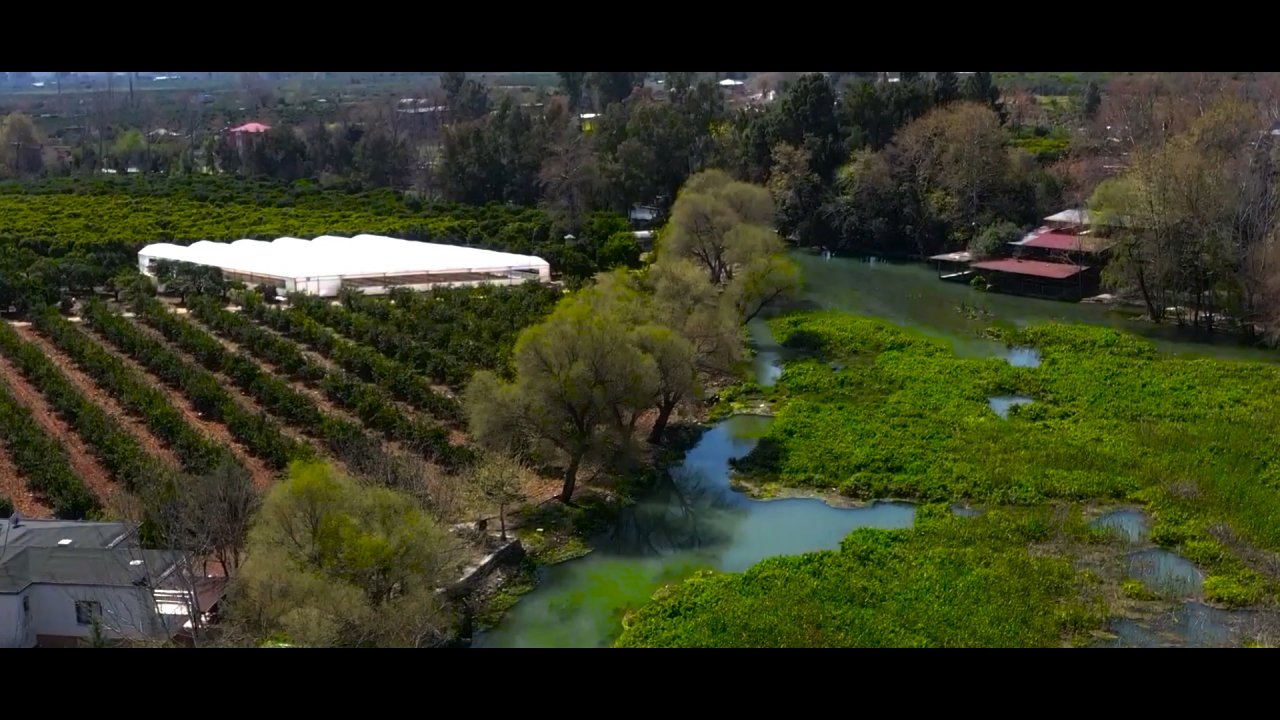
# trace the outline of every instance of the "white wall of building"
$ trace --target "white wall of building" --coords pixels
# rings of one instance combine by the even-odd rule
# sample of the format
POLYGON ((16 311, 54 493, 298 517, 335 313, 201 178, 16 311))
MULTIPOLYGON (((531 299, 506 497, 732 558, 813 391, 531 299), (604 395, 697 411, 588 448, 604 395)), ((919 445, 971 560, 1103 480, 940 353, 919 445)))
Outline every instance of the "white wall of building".
POLYGON ((33 635, 89 638, 92 625, 77 622, 76 601, 92 601, 100 604, 103 634, 108 638, 123 638, 168 637, 180 627, 185 618, 165 620, 156 615, 155 602, 148 588, 36 584, 29 587, 27 592, 31 597, 31 614, 33 635))
POLYGON ((33 625, 23 611, 23 598, 28 597, 26 593, 0 595, 0 648, 32 647, 35 643, 35 635, 33 629, 33 625))

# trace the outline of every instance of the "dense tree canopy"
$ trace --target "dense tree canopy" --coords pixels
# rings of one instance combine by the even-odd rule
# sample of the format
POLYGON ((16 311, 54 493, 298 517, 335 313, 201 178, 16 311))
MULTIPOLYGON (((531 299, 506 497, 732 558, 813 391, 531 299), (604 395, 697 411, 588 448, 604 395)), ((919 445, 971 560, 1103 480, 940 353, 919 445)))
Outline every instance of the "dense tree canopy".
POLYGON ((1212 327, 1213 314, 1224 310, 1243 318, 1273 317, 1276 300, 1270 278, 1274 275, 1280 216, 1280 184, 1276 176, 1277 156, 1268 142, 1255 143, 1266 127, 1254 109, 1240 101, 1225 100, 1198 118, 1187 131, 1162 144, 1141 150, 1124 176, 1102 183, 1093 194, 1091 205, 1107 235, 1117 241, 1116 258, 1110 269, 1114 280, 1137 289, 1152 319, 1160 320, 1174 306, 1177 321, 1212 327))
POLYGON ((435 591, 450 575, 452 554, 450 537, 413 499, 389 489, 361 485, 323 464, 294 464, 288 479, 271 489, 249 535, 248 559, 240 573, 232 611, 234 621, 257 637, 282 637, 296 645, 326 647, 424 647, 439 643, 451 622, 435 591))

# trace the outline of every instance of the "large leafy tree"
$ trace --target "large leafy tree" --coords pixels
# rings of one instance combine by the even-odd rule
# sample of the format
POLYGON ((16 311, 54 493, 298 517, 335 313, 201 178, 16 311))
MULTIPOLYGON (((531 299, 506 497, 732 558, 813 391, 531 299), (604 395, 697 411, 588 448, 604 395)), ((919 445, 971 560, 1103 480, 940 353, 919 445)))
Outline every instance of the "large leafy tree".
POLYGON ((417 647, 439 644, 453 619, 438 599, 436 588, 449 577, 455 556, 452 538, 409 496, 386 488, 360 484, 324 464, 294 464, 287 480, 274 487, 265 499, 249 536, 247 559, 239 575, 231 607, 233 622, 258 638, 284 635, 293 643, 308 646, 346 646, 417 647))
POLYGON ((678 196, 659 251, 662 256, 687 259, 702 267, 712 285, 723 285, 732 281, 738 269, 755 256, 782 250, 781 241, 771 227, 774 220, 774 204, 765 188, 736 181, 720 170, 708 170, 691 177, 678 196))
POLYGON ((823 180, 829 180, 843 159, 845 153, 840 125, 837 115, 837 97, 827 78, 820 73, 811 73, 798 79, 779 102, 774 129, 774 144, 780 142, 804 149, 809 153, 813 169, 823 180))
POLYGON ((605 308, 612 303, 598 292, 588 290, 565 299, 545 322, 522 331, 515 348, 516 381, 505 384, 489 371, 476 373, 466 391, 464 400, 472 433, 481 444, 497 451, 526 451, 560 460, 564 468, 561 500, 571 502, 582 463, 593 460, 627 445, 640 413, 647 407, 653 393, 656 373, 653 362, 630 339, 630 327, 605 308))

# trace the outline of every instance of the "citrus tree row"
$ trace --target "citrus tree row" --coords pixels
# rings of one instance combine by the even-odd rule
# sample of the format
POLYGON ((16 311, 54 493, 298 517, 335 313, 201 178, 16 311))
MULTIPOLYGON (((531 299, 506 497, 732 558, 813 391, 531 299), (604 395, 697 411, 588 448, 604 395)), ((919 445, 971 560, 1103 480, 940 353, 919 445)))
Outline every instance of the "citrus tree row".
POLYGON ((446 421, 457 422, 463 417, 458 401, 433 389, 429 381, 405 364, 387 357, 373 348, 346 340, 335 332, 312 319, 299 309, 274 307, 265 302, 256 293, 245 293, 242 297, 242 311, 256 321, 306 345, 362 379, 376 384, 416 409, 446 421))
POLYGON ((0 351, 14 362, 26 378, 39 390, 56 412, 67 421, 91 448, 94 454, 115 480, 131 491, 150 486, 151 482, 162 479, 165 473, 163 466, 143 449, 137 440, 78 390, 66 375, 37 347, 21 339, 10 325, 0 322, 0 351))
POLYGON ((563 295, 561 288, 533 282, 513 286, 491 286, 468 288, 436 288, 426 294, 395 288, 386 299, 359 295, 344 295, 343 300, 350 308, 400 329, 414 339, 430 347, 444 349, 451 360, 460 365, 464 381, 477 369, 506 370, 515 340, 521 330, 544 319, 563 295))
POLYGON ((193 315, 217 333, 237 343, 251 354, 299 379, 317 384, 329 399, 358 416, 365 424, 447 466, 457 466, 469 456, 465 450, 450 445, 446 427, 406 418, 389 394, 340 369, 330 371, 307 358, 294 342, 273 334, 242 315, 225 310, 217 300, 202 297, 194 299, 188 304, 193 315))
POLYGON ((343 419, 325 415, 311 399, 281 379, 264 370, 247 354, 227 350, 215 337, 170 311, 159 301, 146 297, 135 300, 135 307, 140 318, 181 349, 195 357, 208 370, 225 375, 266 409, 288 423, 319 440, 354 472, 368 476, 378 476, 393 485, 409 485, 414 478, 408 476, 411 470, 387 457, 378 441, 367 434, 361 426, 343 419))
POLYGON ((180 391, 189 399, 196 411, 214 421, 223 423, 234 438, 273 469, 283 469, 293 460, 310 458, 312 454, 309 447, 284 436, 274 421, 264 415, 247 411, 242 407, 213 374, 203 370, 183 358, 124 318, 112 312, 99 300, 92 300, 83 308, 83 316, 90 326, 110 343, 145 367, 167 385, 180 391))
POLYGON ((17 402, 4 382, 0 379, 0 436, 15 465, 25 477, 28 488, 48 502, 56 516, 67 519, 82 519, 100 508, 98 503, 80 478, 73 473, 65 448, 55 439, 44 433, 32 417, 28 409, 17 402))
POLYGON ((227 449, 211 441, 191 426, 164 393, 93 340, 56 312, 47 312, 34 318, 35 327, 66 354, 126 409, 143 421, 150 430, 173 450, 185 471, 196 474, 204 473, 221 464, 234 461, 227 449))
POLYGON ((420 342, 391 323, 333 304, 321 298, 296 294, 290 296, 289 303, 308 317, 358 343, 368 345, 383 354, 407 365, 435 381, 458 387, 468 379, 463 365, 443 349, 420 342))

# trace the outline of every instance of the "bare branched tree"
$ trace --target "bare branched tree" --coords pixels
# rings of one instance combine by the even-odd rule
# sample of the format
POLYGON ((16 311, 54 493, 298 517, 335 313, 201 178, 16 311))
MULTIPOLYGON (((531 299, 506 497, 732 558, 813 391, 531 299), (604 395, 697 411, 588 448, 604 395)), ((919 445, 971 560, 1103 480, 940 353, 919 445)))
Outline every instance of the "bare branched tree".
POLYGON ((504 543, 507 539, 506 517, 509 507, 523 499, 524 478, 529 473, 528 469, 520 459, 508 453, 486 452, 471 470, 469 476, 469 488, 480 503, 497 509, 500 526, 500 536, 504 543))

